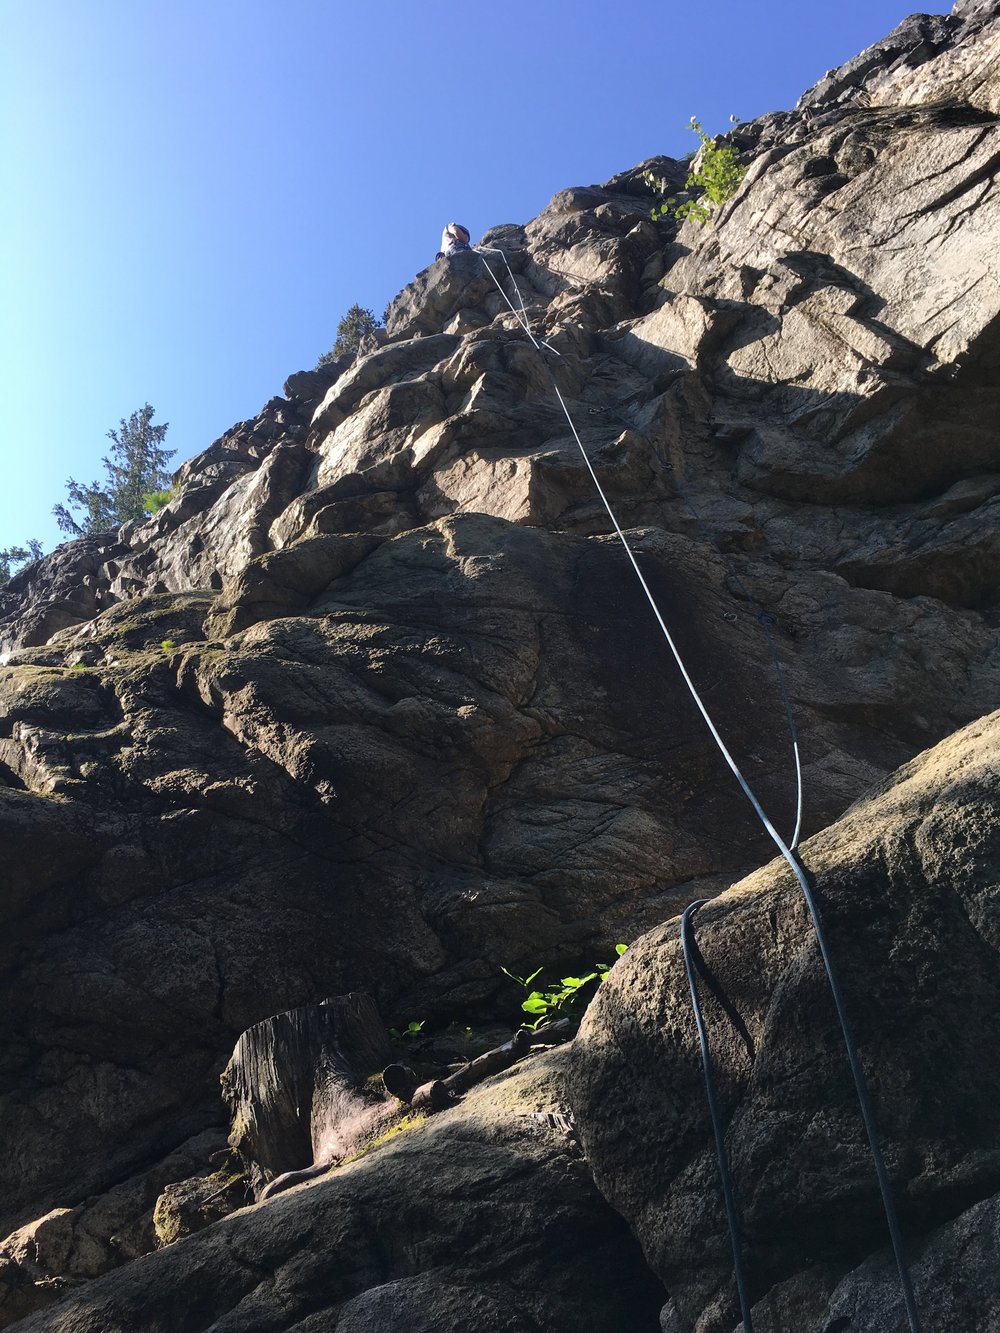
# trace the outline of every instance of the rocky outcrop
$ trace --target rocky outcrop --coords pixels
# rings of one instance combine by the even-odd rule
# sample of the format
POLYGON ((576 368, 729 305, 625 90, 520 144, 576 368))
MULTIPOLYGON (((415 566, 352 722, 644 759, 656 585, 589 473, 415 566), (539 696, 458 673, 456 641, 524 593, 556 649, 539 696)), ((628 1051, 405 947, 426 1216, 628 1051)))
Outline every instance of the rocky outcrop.
MULTIPOLYGON (((876 1107, 882 1143, 904 1229, 914 1250, 916 1290, 927 1328, 990 1327, 1000 1299, 993 1269, 979 1292, 979 1318, 950 1323, 968 1272, 940 1282, 940 1272, 976 1218, 992 1217, 1000 1181, 997 1151, 1000 1064, 989 1054, 1000 1013, 1000 929, 995 910, 1000 852, 999 714, 991 715, 917 758, 802 850, 817 879, 821 910, 876 1107)), ((801 892, 782 861, 740 883, 697 914, 697 943, 709 973, 742 1022, 742 1030, 704 987, 714 1065, 726 1119, 726 1141, 742 1209, 746 1264, 764 1328, 825 1328, 836 1317, 873 1333, 903 1327, 896 1271, 879 1260, 852 1274, 857 1265, 887 1244, 874 1175, 833 1005, 801 892)), ((672 1294, 669 1329, 729 1333, 734 1324, 727 1232, 676 921, 645 935, 615 968, 589 1009, 576 1044, 571 1095, 586 1152, 600 1188, 634 1228, 652 1265, 672 1294)))
MULTIPOLYGON (((204 1171, 211 1157, 224 1155, 225 1141, 221 1131, 208 1131, 189 1140, 152 1167, 71 1208, 58 1208, 13 1232, 0 1246, 0 1326, 5 1328, 32 1311, 46 1305, 97 1277, 154 1249, 154 1213, 161 1191, 189 1171, 204 1171)), ((229 1212, 242 1201, 242 1197, 230 1203, 229 1212)), ((211 1189, 218 1193, 218 1184, 213 1180, 211 1189)))
POLYGON ((562 1130, 551 1125, 562 1105, 563 1061, 558 1053, 538 1057, 526 1070, 512 1071, 470 1095, 464 1107, 441 1117, 405 1124, 377 1151, 317 1181, 225 1218, 208 1229, 89 1286, 84 1292, 21 1322, 18 1333, 143 1333, 166 1327, 181 1333, 209 1327, 386 1329, 405 1328, 423 1333, 485 1329, 527 1330, 569 1321, 598 1333, 654 1327, 663 1290, 645 1269, 627 1230, 594 1189, 578 1150, 562 1130))
POLYGON ((915 14, 908 17, 888 36, 838 69, 830 72, 800 100, 799 107, 819 114, 833 107, 853 104, 885 106, 967 105, 996 115, 1000 110, 997 81, 1000 70, 1000 39, 995 26, 996 8, 991 0, 958 0, 949 16, 915 14))
MULTIPOLYGON (((716 722, 782 832, 795 823, 795 784, 774 645, 803 753, 807 833, 816 833, 898 766, 993 709, 1000 695, 996 589, 1000 572, 1000 458, 995 431, 1000 323, 996 5, 975 2, 944 18, 917 16, 783 111, 733 131, 749 173, 710 227, 653 221, 641 164, 601 185, 563 189, 535 220, 491 229, 478 252, 434 262, 393 301, 383 330, 353 357, 291 376, 278 396, 179 470, 176 496, 154 519, 66 545, 15 577, 0 594, 0 823, 9 853, 1 940, 6 1142, 0 1234, 42 1226, 136 1175, 222 1119, 217 1080, 240 1034, 272 1015, 354 990, 369 992, 392 1023, 516 1020, 519 999, 501 967, 589 967, 699 897, 714 897, 770 854, 676 673, 592 484, 556 387, 716 722)), ((777 1309, 877 1271, 869 1187, 850 1184, 853 1249, 837 1230, 820 1286, 806 1272, 808 1225, 765 1244, 757 1295, 777 1309)), ((726 1319, 724 1269, 695 1254, 712 1207, 706 1183, 689 1236, 645 1245, 685 1318, 726 1319)), ((906 1217, 926 1237, 985 1201, 989 1171, 979 1163, 966 1186, 931 1184, 906 1217)), ((183 1235, 211 1192, 207 1165, 174 1175, 163 1225, 183 1235)), ((805 946, 795 912, 787 949, 754 984, 793 988, 805 946)), ((375 1267, 383 1287, 432 1282, 390 1263, 375 1267)), ((759 1202, 769 1220, 795 1184, 785 1172, 759 1202)), ((662 157, 644 165, 679 191, 687 168, 662 157)), ((640 1208, 598 1164, 598 1179, 631 1216, 640 1208)), ((960 1162, 929 1136, 945 1182, 960 1162)), ((361 1283, 336 1300, 383 1308, 361 1283)))

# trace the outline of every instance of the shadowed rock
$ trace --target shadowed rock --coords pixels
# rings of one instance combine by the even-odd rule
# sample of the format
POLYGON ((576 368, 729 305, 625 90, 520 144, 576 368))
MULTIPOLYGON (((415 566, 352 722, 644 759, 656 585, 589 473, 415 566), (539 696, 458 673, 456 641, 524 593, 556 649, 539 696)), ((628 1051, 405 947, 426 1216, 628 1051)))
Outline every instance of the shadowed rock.
MULTIPOLYGON (((1000 1189, 1000 1065, 990 1054, 1000 1013, 1000 928, 994 908, 1000 859, 1000 784, 996 770, 1000 714, 992 714, 922 755, 802 850, 816 878, 821 909, 868 1081, 903 1230, 913 1239, 917 1296, 928 1328, 986 1327, 1000 1297, 994 1271, 983 1272, 979 1320, 948 1322, 967 1278, 956 1274, 941 1287, 937 1276, 970 1223, 950 1220, 1000 1189)), ((698 945, 714 976, 753 1037, 753 1057, 728 1015, 706 995, 711 1048, 726 1121, 726 1140, 739 1198, 751 1295, 768 1309, 797 1311, 783 1327, 825 1327, 822 1319, 851 1313, 856 1327, 880 1333, 901 1328, 899 1288, 882 1258, 849 1278, 848 1272, 889 1243, 839 1027, 800 890, 782 861, 761 870, 703 909, 696 919, 698 945)), ((730 1333, 734 1320, 728 1242, 676 921, 638 940, 608 977, 584 1019, 574 1050, 571 1093, 585 1149, 600 1188, 635 1229, 647 1257, 673 1296, 672 1329, 730 1333)))
MULTIPOLYGON (((918 16, 822 82, 798 105, 732 131, 748 175, 707 227, 652 220, 642 166, 558 193, 536 219, 485 234, 502 295, 477 253, 432 263, 391 304, 388 327, 350 359, 289 377, 284 392, 180 468, 177 496, 154 518, 60 547, 0 590, 0 789, 4 1142, 0 1227, 58 1252, 74 1218, 223 1118, 217 1080, 242 1031, 335 993, 366 991, 393 1023, 501 1022, 517 1009, 500 967, 578 969, 740 878, 771 853, 683 687, 598 498, 554 390, 557 386, 706 703, 776 825, 791 833, 796 785, 769 633, 797 723, 811 835, 896 768, 993 708, 1000 694, 997 391, 1000 350, 997 3, 971 0, 947 18, 918 16), (520 328, 521 309, 552 350, 541 354, 520 328)), ((757 1290, 774 1321, 849 1317, 846 1293, 877 1283, 878 1212, 840 1087, 803 924, 774 884, 775 926, 740 916, 749 944, 724 945, 746 987, 757 1061, 749 1072, 731 1055, 726 1094, 768 1114, 743 1143, 755 1185, 757 1290), (765 1040, 787 1001, 802 1037, 785 1048, 765 1040)), ((489 1322, 510 1294, 511 1321, 614 1326, 599 1273, 594 1319, 552 1265, 566 1238, 532 1203, 529 1221, 543 1239, 458 1273, 447 1265, 519 1169, 520 1140, 506 1141, 466 1214, 412 1174, 401 1197, 370 1167, 380 1206, 298 1222, 275 1242, 282 1257, 306 1247, 307 1287, 325 1282, 327 1241, 367 1276, 341 1280, 327 1303, 279 1313, 258 1274, 274 1272, 270 1234, 243 1267, 208 1233, 183 1242, 222 1274, 206 1303, 247 1328, 322 1321, 335 1308, 371 1326, 406 1301, 445 1328, 467 1304, 489 1322), (382 1205, 405 1218, 378 1256, 350 1227, 383 1234, 382 1205), (440 1210, 450 1239, 413 1267, 440 1210), (524 1297, 522 1271, 548 1288, 524 1297)), ((968 1123, 995 1130, 963 1076, 928 1094, 925 1079, 955 1018, 943 986, 936 912, 973 951, 953 989, 992 1013, 994 980, 982 904, 964 921, 960 886, 924 895, 922 826, 903 809, 899 848, 886 833, 890 889, 845 882, 845 900, 887 912, 857 956, 895 986, 866 1018, 886 1090, 920 1087, 915 1107, 887 1119, 891 1161, 929 1275, 994 1187, 990 1148, 970 1149, 968 1123)), ((684 1035, 676 1075, 693 1096, 649 1163, 597 1168, 610 1196, 644 1217, 624 1174, 655 1182, 689 1150, 694 1155, 647 1246, 675 1292, 674 1314, 723 1329, 731 1311, 718 1221, 684 1035)), ((179 1232, 209 1213, 208 1162, 172 1175, 179 1232)), ((198 1326, 201 1294, 181 1285, 165 1319, 198 1326)), ((125 1277, 107 1326, 127 1327, 142 1302, 125 1277)), ((663 157, 644 164, 679 190, 687 166, 663 157)), ((625 1097, 659 1066, 640 1049, 641 1072, 620 1068, 625 1097)), ((980 829, 937 823, 940 847, 980 829)), ((675 972, 655 1003, 673 1015, 675 972)), ((216 1223, 239 1251, 241 1220, 216 1223)), ((982 1086, 996 1082, 982 1033, 982 1086)), ((941 1297, 939 1323, 967 1319, 941 1297)), ((706 957, 721 923, 705 915, 706 957)), ((311 1138, 294 1160, 315 1167, 311 1138)))
POLYGON ((379 1149, 348 1166, 228 1218, 183 1241, 103 1279, 23 1323, 24 1333, 151 1333, 164 1327, 182 1333, 217 1324, 262 1329, 281 1321, 287 1326, 459 1330, 493 1326, 528 1331, 564 1320, 597 1333, 655 1330, 664 1291, 649 1274, 627 1229, 595 1191, 578 1150, 567 1136, 538 1117, 540 1111, 558 1112, 563 1103, 563 1054, 542 1055, 471 1092, 462 1106, 442 1116, 407 1125, 379 1149))

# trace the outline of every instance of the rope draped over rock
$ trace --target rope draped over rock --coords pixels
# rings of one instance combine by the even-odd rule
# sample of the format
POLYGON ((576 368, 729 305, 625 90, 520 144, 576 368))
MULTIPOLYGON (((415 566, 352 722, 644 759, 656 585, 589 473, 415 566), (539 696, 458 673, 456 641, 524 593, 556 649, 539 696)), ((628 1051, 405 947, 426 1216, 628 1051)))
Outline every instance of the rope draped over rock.
MULTIPOLYGON (((771 840, 794 875, 807 905, 835 1006, 855 1088, 856 1097, 872 1156, 900 1282, 910 1333, 921 1333, 910 1271, 867 1086, 847 1012, 844 997, 813 891, 815 882, 795 849, 801 825, 802 789, 797 742, 795 746, 798 804, 794 835, 790 843, 784 842, 724 741, 697 688, 595 470, 550 367, 543 355, 551 386, 565 416, 584 463, 687 688, 718 749, 771 840)), ((689 971, 692 998, 705 1066, 705 1079, 726 1204, 728 1222, 746 1333, 752 1333, 732 1186, 713 1092, 709 1049, 702 1028, 695 984, 689 971)), ((522 310, 516 311, 483 255, 482 260, 525 334, 539 352, 557 350, 533 334, 519 289, 503 252, 499 249, 522 310)), ((682 918, 682 942, 690 930, 690 906, 682 918)), ((683 944, 687 961, 688 945, 683 944)))

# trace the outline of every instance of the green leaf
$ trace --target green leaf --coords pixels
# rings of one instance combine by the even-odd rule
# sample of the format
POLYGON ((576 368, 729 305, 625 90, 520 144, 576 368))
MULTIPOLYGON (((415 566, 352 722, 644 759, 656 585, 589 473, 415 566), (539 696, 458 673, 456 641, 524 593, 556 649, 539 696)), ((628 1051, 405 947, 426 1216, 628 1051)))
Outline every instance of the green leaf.
POLYGON ((540 973, 543 969, 540 967, 528 976, 524 977, 519 976, 503 966, 501 966, 501 971, 510 978, 520 985, 527 989, 531 983, 540 973))

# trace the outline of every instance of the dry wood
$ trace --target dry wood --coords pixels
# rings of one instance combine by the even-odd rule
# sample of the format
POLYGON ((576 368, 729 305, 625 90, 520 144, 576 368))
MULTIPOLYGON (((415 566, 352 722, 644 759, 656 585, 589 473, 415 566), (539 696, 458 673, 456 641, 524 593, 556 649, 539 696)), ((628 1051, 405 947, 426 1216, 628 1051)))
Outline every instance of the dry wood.
POLYGON ((353 1147, 358 1125, 379 1102, 363 1089, 367 1079, 384 1065, 392 1050, 373 1000, 363 993, 352 993, 270 1017, 242 1034, 222 1078, 223 1093, 232 1115, 230 1142, 246 1164, 256 1198, 261 1196, 268 1182, 281 1175, 327 1165, 353 1147))
POLYGON ((533 1046, 564 1040, 571 1034, 574 1025, 568 1020, 562 1019, 534 1032, 521 1028, 510 1041, 476 1058, 449 1076, 418 1085, 412 1071, 399 1064, 390 1065, 383 1072, 383 1081, 387 1091, 416 1110, 431 1112, 443 1110, 470 1088, 490 1076, 508 1068, 525 1056, 533 1046))
POLYGON ((353 993, 273 1016, 242 1033, 222 1078, 223 1093, 232 1113, 230 1143, 245 1164, 255 1198, 261 1200, 321 1174, 379 1134, 398 1114, 394 1105, 366 1088, 371 1075, 382 1067, 385 1092, 419 1112, 435 1112, 447 1108, 470 1087, 518 1062, 533 1045, 570 1036, 571 1025, 563 1021, 534 1033, 521 1029, 509 1042, 482 1055, 447 1076, 419 1084, 414 1072, 399 1064, 385 1064, 392 1050, 374 1002, 365 994, 353 993))

